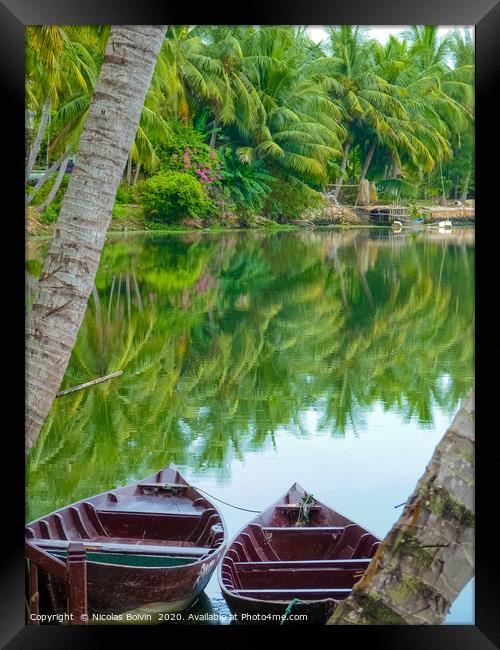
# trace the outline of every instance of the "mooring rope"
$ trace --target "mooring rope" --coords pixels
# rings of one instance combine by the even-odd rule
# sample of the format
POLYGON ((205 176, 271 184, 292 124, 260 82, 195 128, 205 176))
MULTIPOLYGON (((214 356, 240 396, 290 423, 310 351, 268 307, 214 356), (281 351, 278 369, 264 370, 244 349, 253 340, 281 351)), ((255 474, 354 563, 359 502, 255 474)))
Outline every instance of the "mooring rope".
POLYGON ((195 489, 206 494, 208 496, 218 501, 223 504, 236 509, 248 512, 259 514, 262 511, 258 511, 245 508, 229 503, 220 499, 219 498, 196 486, 191 486, 195 489))
POLYGON ((307 602, 297 598, 290 601, 285 611, 283 619, 281 621, 280 625, 283 625, 286 621, 291 612, 292 609, 295 604, 302 604, 300 603, 307 604, 305 603, 307 602))

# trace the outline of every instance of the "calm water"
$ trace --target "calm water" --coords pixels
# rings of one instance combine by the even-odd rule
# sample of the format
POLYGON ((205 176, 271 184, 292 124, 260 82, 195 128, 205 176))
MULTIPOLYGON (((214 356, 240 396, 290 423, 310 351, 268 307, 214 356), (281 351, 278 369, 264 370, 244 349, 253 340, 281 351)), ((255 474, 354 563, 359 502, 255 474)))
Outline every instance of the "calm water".
MULTIPOLYGON (((384 230, 321 230, 295 232, 109 236, 87 311, 62 388, 67 388, 122 368, 122 377, 58 399, 30 456, 27 468, 27 521, 68 503, 131 482, 175 461, 189 481, 227 502, 260 511, 297 481, 323 501, 383 538, 400 514, 396 506, 408 498, 473 379, 474 231, 393 234, 384 230)), ((452 606, 448 623, 474 623, 472 581, 452 606)), ((197 611, 228 614, 214 576, 197 611)), ((27 283, 34 285, 47 243, 32 241, 28 245, 27 283)), ((231 537, 254 515, 220 505, 231 537)))

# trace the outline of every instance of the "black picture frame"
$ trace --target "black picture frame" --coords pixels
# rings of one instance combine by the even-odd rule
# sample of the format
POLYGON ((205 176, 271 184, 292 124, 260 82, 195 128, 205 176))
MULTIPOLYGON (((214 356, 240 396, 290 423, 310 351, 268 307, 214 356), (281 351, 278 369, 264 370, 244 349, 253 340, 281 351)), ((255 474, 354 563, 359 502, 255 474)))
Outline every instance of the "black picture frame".
MULTIPOLYGON (((495 276, 494 257, 484 253, 487 248, 488 217, 495 218, 493 193, 498 183, 498 169, 488 161, 488 151, 499 152, 498 120, 496 110, 500 76, 500 4, 495 0, 421 0, 387 0, 378 3, 371 0, 351 0, 347 3, 336 0, 275 0, 271 3, 255 0, 251 3, 228 6, 209 3, 188 9, 185 3, 171 4, 157 0, 41 0, 1 0, 0 5, 0 66, 7 128, 3 137, 11 140, 4 186, 15 198, 5 224, 9 252, 13 257, 6 289, 13 294, 8 297, 9 325, 7 351, 13 358, 7 365, 10 395, 4 408, 13 414, 13 427, 4 427, 4 438, 12 438, 13 452, 3 454, 11 476, 2 470, 2 536, 0 610, 0 643, 8 649, 102 647, 116 647, 123 635, 127 643, 150 644, 153 634, 161 645, 171 642, 173 628, 109 627, 25 626, 24 543, 24 448, 22 435, 24 406, 24 330, 24 223, 20 215, 24 213, 24 149, 21 145, 24 131, 24 26, 30 24, 145 24, 156 23, 187 24, 303 24, 316 25, 339 24, 388 25, 426 24, 476 26, 476 189, 476 210, 482 225, 476 234, 480 255, 476 269, 476 286, 481 297, 488 279, 495 276)), ((437 648, 474 650, 500 647, 500 615, 497 560, 498 545, 490 532, 499 510, 496 483, 495 429, 487 424, 488 408, 495 405, 494 387, 488 380, 484 369, 490 356, 485 340, 494 325, 491 314, 483 318, 479 310, 478 319, 476 388, 478 445, 476 460, 476 510, 477 516, 476 589, 475 598, 476 624, 463 626, 427 626, 314 628, 314 642, 339 643, 367 641, 371 647, 424 650, 437 648)), ((210 643, 209 636, 226 637, 229 644, 241 636, 242 629, 231 626, 203 626, 195 629, 210 643)), ((249 640, 255 634, 258 643, 265 642, 267 632, 253 626, 242 631, 249 640)), ((310 638, 306 628, 292 630, 294 637, 310 638)), ((190 644, 190 630, 176 628, 190 644)), ((276 638, 287 637, 288 628, 282 628, 276 638)))

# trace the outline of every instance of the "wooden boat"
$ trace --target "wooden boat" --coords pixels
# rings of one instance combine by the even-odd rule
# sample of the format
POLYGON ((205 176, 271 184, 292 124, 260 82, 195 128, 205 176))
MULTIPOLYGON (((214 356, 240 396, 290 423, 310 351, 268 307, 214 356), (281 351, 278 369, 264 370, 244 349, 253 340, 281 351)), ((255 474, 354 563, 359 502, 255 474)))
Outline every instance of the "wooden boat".
POLYGON ((348 596, 353 586, 366 570, 380 542, 376 536, 315 499, 295 483, 285 495, 259 515, 236 535, 229 545, 218 568, 218 577, 222 593, 237 622, 290 623, 289 615, 304 614, 308 617, 299 623, 325 623, 339 602, 348 596), (263 614, 274 618, 262 618, 263 614))
POLYGON ((36 564, 53 610, 65 613, 67 593, 75 593, 75 586, 65 582, 65 573, 58 566, 70 561, 70 549, 78 547, 84 557, 86 573, 86 591, 76 603, 76 608, 82 610, 80 600, 88 598, 88 613, 121 613, 133 611, 151 612, 156 615, 161 612, 178 612, 191 606, 202 592, 210 578, 226 545, 225 524, 217 508, 184 479, 172 463, 170 466, 139 482, 94 496, 65 507, 28 524, 25 530, 26 549, 31 565, 36 564))

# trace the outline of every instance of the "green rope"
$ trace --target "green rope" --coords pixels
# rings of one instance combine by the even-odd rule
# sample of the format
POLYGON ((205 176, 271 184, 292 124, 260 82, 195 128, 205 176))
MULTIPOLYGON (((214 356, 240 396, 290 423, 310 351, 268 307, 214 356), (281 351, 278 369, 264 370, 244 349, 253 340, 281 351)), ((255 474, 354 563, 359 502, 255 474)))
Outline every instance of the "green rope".
POLYGON ((280 624, 281 625, 283 625, 286 621, 291 612, 292 609, 295 604, 306 604, 306 601, 304 601, 300 599, 293 599, 288 605, 285 611, 284 616, 280 624))

